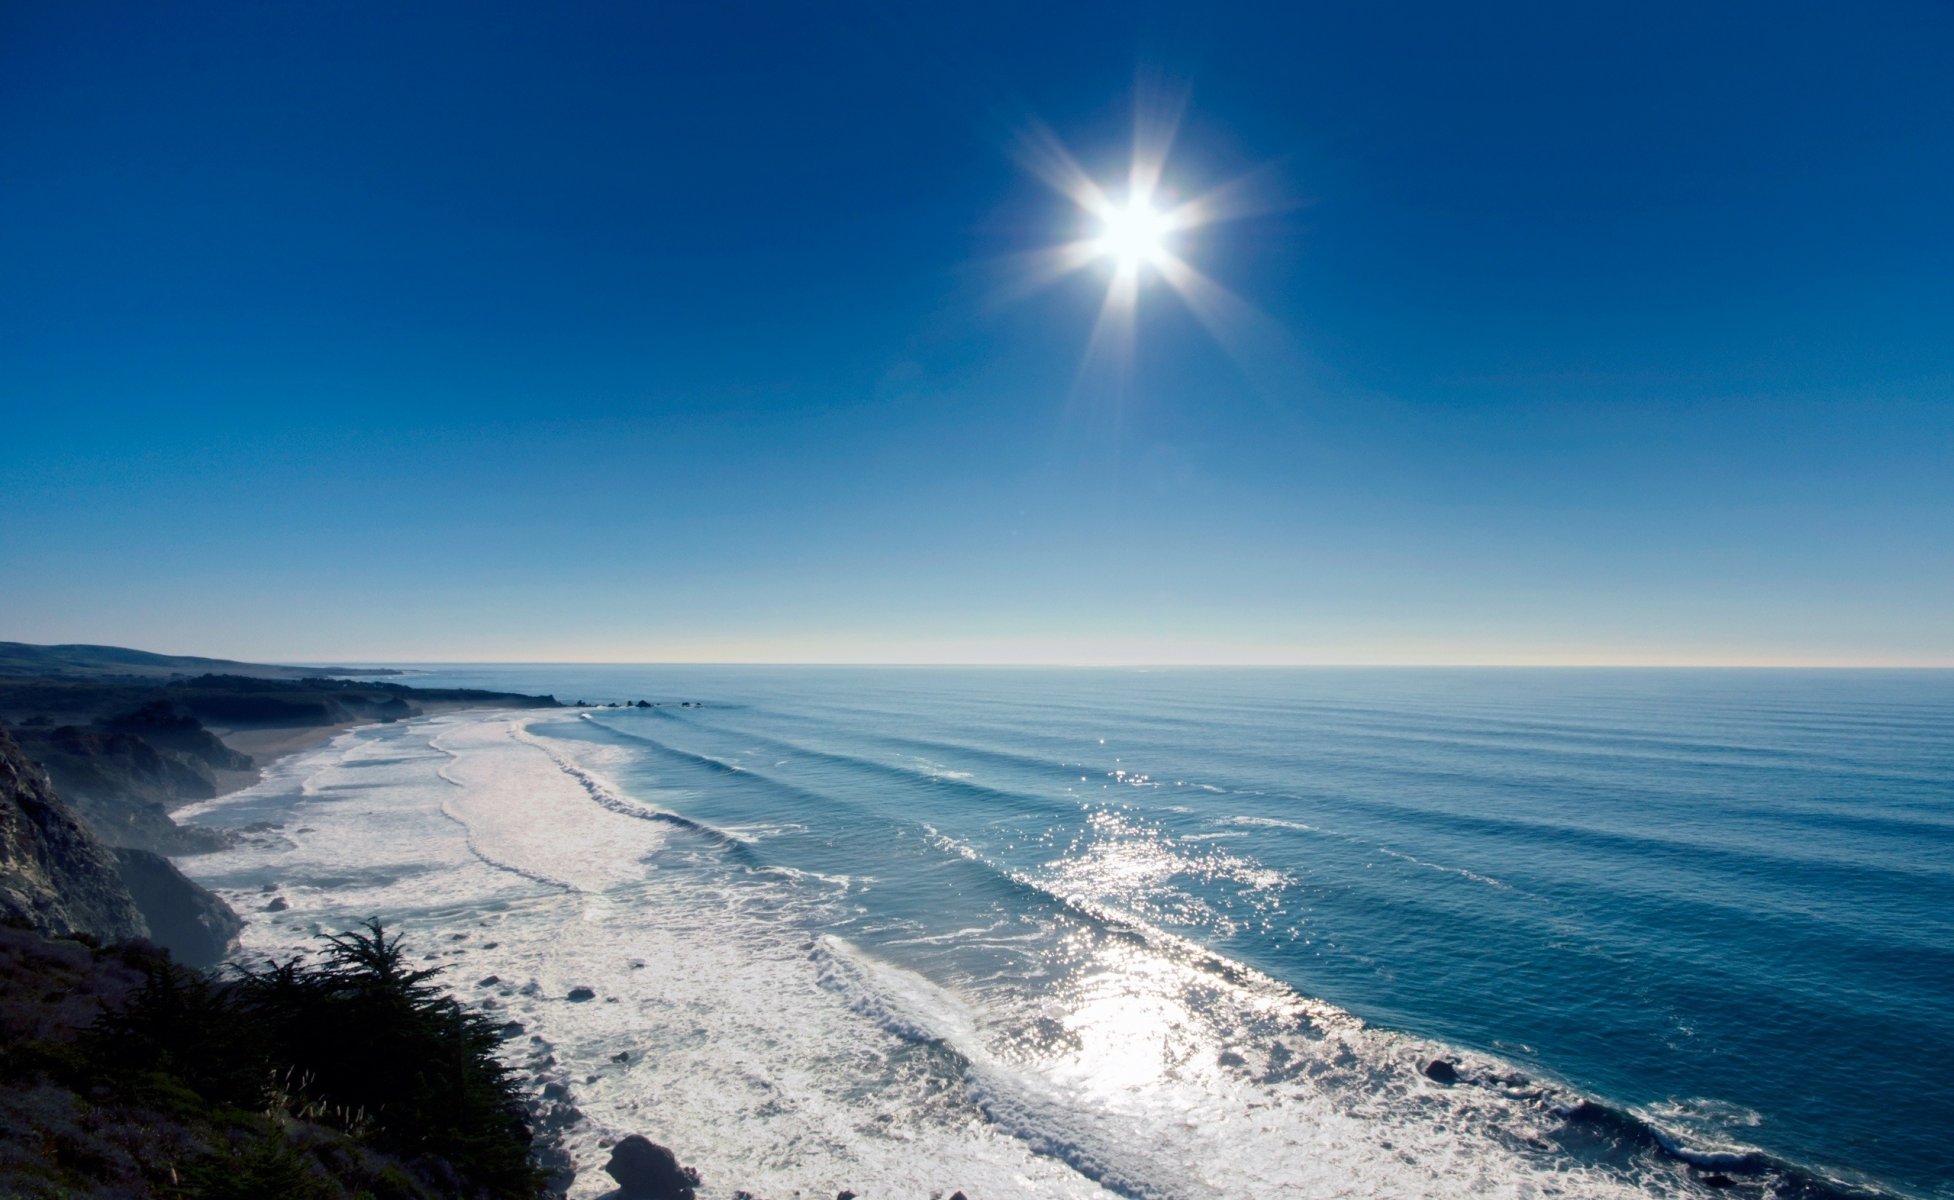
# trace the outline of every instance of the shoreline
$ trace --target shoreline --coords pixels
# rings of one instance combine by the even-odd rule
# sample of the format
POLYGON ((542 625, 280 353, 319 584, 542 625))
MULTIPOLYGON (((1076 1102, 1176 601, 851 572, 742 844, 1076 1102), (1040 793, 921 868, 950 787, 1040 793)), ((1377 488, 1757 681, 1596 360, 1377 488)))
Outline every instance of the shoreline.
MULTIPOLYGON (((321 725, 295 726, 244 726, 206 725, 206 729, 227 747, 252 758, 254 766, 245 770, 217 770, 217 790, 207 799, 184 800, 171 807, 172 814, 189 807, 229 796, 265 781, 272 768, 290 757, 323 747, 344 733, 394 723, 402 724, 428 717, 471 711, 536 711, 490 702, 431 700, 418 702, 420 713, 390 721, 379 720, 345 721, 321 725)), ((574 705, 560 705, 562 711, 575 711, 574 705)), ((540 700, 544 697, 524 696, 527 700, 540 700)))
MULTIPOLYGON (((349 893, 390 894, 424 911, 403 921, 427 959, 483 981, 465 991, 506 1016, 519 1034, 514 1061, 550 1104, 537 1101, 542 1124, 570 1134, 564 1146, 580 1180, 572 1195, 590 1195, 607 1140, 637 1132, 671 1144, 715 1179, 804 1187, 711 1132, 736 1116, 689 1092, 688 1079, 725 1070, 710 1055, 679 1068, 703 1020, 720 1044, 784 1045, 771 1019, 739 1002, 733 980, 751 988, 756 969, 768 977, 767 994, 794 999, 796 1036, 837 1021, 851 1023, 846 1044, 878 1044, 892 1059, 944 1037, 975 1064, 978 1090, 1007 1106, 983 1122, 988 1137, 1044 1146, 1050 1117, 1069 1127, 1092 1116, 1069 1110, 1011 1112, 1019 1101, 1039 1102, 1042 1090, 1025 1086, 1015 1066, 985 1052, 979 1031, 943 1017, 961 1006, 910 972, 842 940, 786 937, 795 919, 771 928, 733 927, 743 904, 696 906, 699 899, 731 900, 734 894, 712 867, 680 862, 694 827, 644 819, 595 763, 566 762, 560 745, 494 728, 535 714, 469 705, 450 708, 474 716, 426 743, 448 760, 435 774, 402 761, 360 789, 396 795, 403 805, 383 804, 390 827, 418 806, 432 831, 459 827, 467 846, 426 878, 449 874, 459 892, 401 891, 394 865, 360 860, 379 877, 337 883, 350 860, 309 853, 298 861, 323 879, 234 875, 229 884, 248 899, 273 882, 292 907, 258 917, 257 951, 289 951, 313 928, 361 907, 349 893), (605 868, 585 853, 592 844, 634 841, 653 838, 605 868), (665 957, 688 966, 689 981, 668 983, 637 971, 665 957), (637 1101, 655 1095, 664 1107, 656 1126, 646 1127, 637 1101), (640 873, 646 853, 662 858, 659 886, 640 873), (493 896, 460 885, 463 870, 492 883, 493 896), (643 925, 662 930, 655 946, 632 932, 643 925), (669 1022, 674 1009, 694 1014, 680 1031, 669 1022)), ((1346 1041, 1377 1070, 1378 1094, 1414 1093, 1430 1105, 1451 1094, 1470 1110, 1505 1104, 1513 1087, 1536 1094, 1509 1117, 1517 1127, 1546 1119, 1580 1137, 1620 1140, 1624 1153, 1668 1162, 1670 1184, 1691 1195, 1773 1175, 1797 1181, 1812 1196, 1831 1196, 1824 1173, 1743 1146, 1699 1145, 1623 1106, 1608 1104, 1538 1068, 1516 1077, 1513 1063, 1412 1034, 1330 1019, 1311 1022, 1331 1042, 1346 1041)), ((1081 1142, 1031 1154, 1041 1170, 1063 1165, 1047 1183, 1097 1198, 1105 1181, 1092 1172, 1123 1142, 1105 1142, 1086 1129, 1081 1142)), ((897 1162, 867 1161, 850 1150, 809 1171, 818 1187, 935 1186, 897 1162)), ((330 835, 343 851, 364 821, 350 804, 315 808, 296 833, 330 835)), ((967 1187, 1002 1165, 982 1146, 954 1145, 962 1159, 954 1181, 967 1187)), ((1161 955, 1194 969, 1209 959, 1174 939, 1157 938, 1161 955)), ((1173 1180, 1172 1165, 1141 1158, 1132 1167, 1173 1180)), ((1474 1147, 1496 1153, 1501 1130, 1492 1128, 1474 1147)), ((422 740, 405 727, 402 746, 422 740)), ((349 766, 373 760, 356 752, 349 766)))

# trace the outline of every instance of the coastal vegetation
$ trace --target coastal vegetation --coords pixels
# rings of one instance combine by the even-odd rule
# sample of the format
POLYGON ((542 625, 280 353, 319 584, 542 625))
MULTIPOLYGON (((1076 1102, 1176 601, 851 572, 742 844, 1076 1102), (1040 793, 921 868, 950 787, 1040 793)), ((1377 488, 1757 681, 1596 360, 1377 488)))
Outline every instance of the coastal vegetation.
POLYGON ((438 969, 411 969, 399 938, 377 922, 323 939, 318 953, 218 975, 186 968, 145 942, 103 947, 89 938, 52 940, 18 927, 0 931, 0 1143, 0 1193, 27 1197, 128 1196, 199 1200, 278 1196, 305 1200, 535 1197, 543 1189, 517 1078, 496 1057, 501 1034, 485 1015, 461 1005, 433 982, 438 969))

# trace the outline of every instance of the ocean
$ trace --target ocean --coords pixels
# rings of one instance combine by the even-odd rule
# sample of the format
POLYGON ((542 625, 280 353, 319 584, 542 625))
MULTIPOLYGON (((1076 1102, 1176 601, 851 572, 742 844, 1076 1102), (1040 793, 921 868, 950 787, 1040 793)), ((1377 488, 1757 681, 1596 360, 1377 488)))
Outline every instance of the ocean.
POLYGON ((282 956, 366 916, 379 916, 457 991, 511 1021, 510 1059, 553 1088, 583 1197, 605 1192, 603 1140, 643 1132, 703 1171, 709 1196, 1003 1197, 1954 1197, 1954 671, 769 668, 580 666, 420 667, 402 680, 656 707, 457 713, 358 730, 279 764, 262 784, 179 815, 241 832, 235 849, 180 861, 247 916, 246 957, 282 956))

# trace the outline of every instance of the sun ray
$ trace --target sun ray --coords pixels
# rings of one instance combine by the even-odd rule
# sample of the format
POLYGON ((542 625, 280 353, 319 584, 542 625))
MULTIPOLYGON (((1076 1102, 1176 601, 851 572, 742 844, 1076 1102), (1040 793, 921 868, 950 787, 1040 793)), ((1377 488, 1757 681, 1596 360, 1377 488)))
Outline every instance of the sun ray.
POLYGON ((1033 123, 1021 132, 1014 144, 1014 155, 1028 171, 1092 216, 1101 216, 1112 209, 1112 202, 1097 182, 1093 180, 1052 132, 1041 124, 1033 123))
POLYGON ((1012 255, 1002 259, 997 272, 998 281, 992 289, 988 303, 1003 304, 1024 299, 1048 288, 1100 261, 1102 255, 1095 238, 1082 238, 1071 242, 1012 255))
POLYGON ((1186 105, 1186 90, 1143 80, 1137 88, 1134 112, 1132 157, 1129 169, 1129 201, 1150 201, 1159 189, 1172 146, 1177 136, 1186 105))
POLYGON ((1257 392, 1270 399, 1312 373, 1312 365, 1280 322, 1179 257, 1169 254, 1159 263, 1159 274, 1200 324, 1237 365, 1257 392))

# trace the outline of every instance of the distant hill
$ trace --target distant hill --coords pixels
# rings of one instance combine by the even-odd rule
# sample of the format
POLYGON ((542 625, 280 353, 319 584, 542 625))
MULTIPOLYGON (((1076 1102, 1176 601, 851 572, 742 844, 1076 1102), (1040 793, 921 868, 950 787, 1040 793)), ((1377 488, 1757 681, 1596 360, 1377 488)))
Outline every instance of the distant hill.
POLYGON ((375 676, 399 674, 394 670, 322 666, 306 667, 251 663, 194 656, 165 655, 121 647, 80 644, 46 645, 0 642, 0 679, 56 675, 87 678, 130 678, 160 680, 176 677, 214 674, 271 679, 294 679, 353 674, 375 676))

